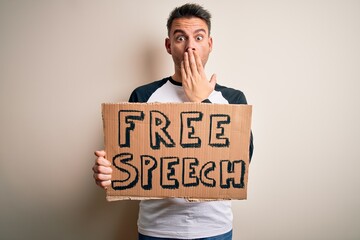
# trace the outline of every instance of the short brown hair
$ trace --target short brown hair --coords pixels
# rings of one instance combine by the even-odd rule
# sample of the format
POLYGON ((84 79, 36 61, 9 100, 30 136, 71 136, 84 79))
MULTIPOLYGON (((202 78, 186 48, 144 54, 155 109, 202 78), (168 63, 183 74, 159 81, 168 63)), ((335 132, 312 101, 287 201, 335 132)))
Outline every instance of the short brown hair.
POLYGON ((191 17, 196 17, 201 19, 205 21, 208 27, 208 31, 210 35, 211 25, 211 15, 209 11, 205 9, 201 6, 197 4, 192 4, 188 3, 178 7, 177 7, 171 12, 167 21, 167 25, 168 35, 170 35, 170 31, 172 23, 174 19, 186 17, 190 18, 191 17))

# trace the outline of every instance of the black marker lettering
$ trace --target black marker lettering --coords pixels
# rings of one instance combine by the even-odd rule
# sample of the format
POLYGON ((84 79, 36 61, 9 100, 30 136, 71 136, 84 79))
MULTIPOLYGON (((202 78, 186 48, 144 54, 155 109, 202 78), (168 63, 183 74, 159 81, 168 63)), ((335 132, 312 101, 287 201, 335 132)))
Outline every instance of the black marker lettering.
POLYGON ((137 120, 140 121, 144 120, 144 114, 142 111, 132 110, 120 110, 118 114, 119 130, 118 136, 119 146, 122 147, 130 147, 130 131, 133 131, 135 127, 135 124, 133 120, 137 120))
POLYGON ((155 158, 151 156, 147 155, 141 155, 141 184, 143 189, 146 190, 151 190, 152 188, 152 179, 153 173, 152 175, 153 170, 157 167, 157 162, 155 158))
POLYGON ((241 160, 237 160, 232 162, 228 160, 224 160, 220 161, 220 184, 221 188, 227 189, 230 188, 230 182, 232 182, 233 189, 234 188, 243 188, 244 186, 245 165, 245 162, 241 160))
POLYGON ((221 114, 214 114, 210 115, 210 130, 209 141, 209 145, 215 147, 229 147, 230 141, 229 143, 229 138, 225 137, 224 136, 224 127, 221 126, 224 124, 229 124, 230 122, 230 117, 229 115, 221 114))
POLYGON ((170 121, 166 115, 158 111, 154 110, 150 112, 150 144, 152 149, 160 149, 160 142, 161 142, 167 147, 173 147, 176 145, 175 144, 169 133, 166 130, 170 123, 170 121))
POLYGON ((216 185, 216 180, 214 178, 210 178, 208 175, 210 172, 215 170, 215 162, 210 161, 203 165, 203 166, 200 171, 200 179, 203 184, 208 187, 215 187, 216 185))
MULTIPOLYGON (((135 186, 138 181, 138 172, 137 168, 130 164, 129 162, 133 160, 133 155, 130 153, 122 153, 115 156, 114 155, 113 161, 113 165, 119 170, 125 174, 124 179, 120 180, 113 180, 112 183, 112 188, 115 190, 122 190, 131 188, 135 186)), ((124 176, 122 173, 121 176, 124 176)))
POLYGON ((161 168, 160 183, 163 188, 168 189, 178 189, 179 187, 179 182, 176 178, 175 174, 175 170, 173 166, 179 164, 179 158, 177 157, 165 157, 161 158, 161 168))
POLYGON ((199 179, 196 175, 196 168, 199 164, 199 163, 198 159, 194 158, 183 158, 183 181, 183 186, 187 187, 191 187, 198 186, 199 184, 199 179))
POLYGON ((203 116, 203 112, 197 112, 193 111, 195 112, 183 112, 179 115, 181 115, 181 120, 180 143, 183 148, 200 148, 201 146, 201 139, 198 137, 194 137, 195 130, 194 126, 192 124, 193 121, 201 121, 203 116))

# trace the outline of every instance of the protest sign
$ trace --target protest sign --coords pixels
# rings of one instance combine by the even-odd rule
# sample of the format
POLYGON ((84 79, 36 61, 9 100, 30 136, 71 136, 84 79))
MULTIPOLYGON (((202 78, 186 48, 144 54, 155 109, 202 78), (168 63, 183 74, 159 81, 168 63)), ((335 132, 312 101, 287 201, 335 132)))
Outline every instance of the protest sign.
POLYGON ((148 199, 174 197, 203 200, 220 199, 246 199, 249 162, 249 153, 251 118, 252 107, 248 105, 189 103, 119 103, 117 104, 103 104, 102 108, 105 142, 106 157, 112 164, 113 173, 111 186, 107 189, 107 197, 108 201, 127 199, 148 199))

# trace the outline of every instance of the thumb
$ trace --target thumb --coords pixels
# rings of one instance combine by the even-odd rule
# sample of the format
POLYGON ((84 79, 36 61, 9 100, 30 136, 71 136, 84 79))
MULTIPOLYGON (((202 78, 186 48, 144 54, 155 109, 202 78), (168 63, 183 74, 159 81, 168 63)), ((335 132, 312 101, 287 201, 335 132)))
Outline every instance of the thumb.
POLYGON ((211 84, 212 88, 216 88, 215 87, 217 80, 216 74, 213 74, 210 79, 209 83, 211 84))
POLYGON ((104 150, 99 150, 101 151, 95 151, 94 154, 98 157, 105 157, 106 153, 104 150))

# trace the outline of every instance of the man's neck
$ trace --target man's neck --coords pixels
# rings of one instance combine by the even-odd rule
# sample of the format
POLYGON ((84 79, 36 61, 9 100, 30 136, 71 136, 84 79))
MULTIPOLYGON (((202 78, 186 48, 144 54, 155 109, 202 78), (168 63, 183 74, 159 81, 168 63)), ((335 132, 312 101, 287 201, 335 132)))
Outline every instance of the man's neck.
POLYGON ((182 79, 180 69, 175 69, 175 73, 172 75, 172 79, 177 82, 182 83, 182 79))
POLYGON ((172 79, 177 82, 182 83, 181 75, 179 75, 175 73, 176 74, 172 75, 172 79))

